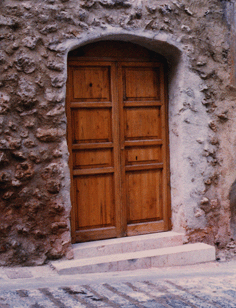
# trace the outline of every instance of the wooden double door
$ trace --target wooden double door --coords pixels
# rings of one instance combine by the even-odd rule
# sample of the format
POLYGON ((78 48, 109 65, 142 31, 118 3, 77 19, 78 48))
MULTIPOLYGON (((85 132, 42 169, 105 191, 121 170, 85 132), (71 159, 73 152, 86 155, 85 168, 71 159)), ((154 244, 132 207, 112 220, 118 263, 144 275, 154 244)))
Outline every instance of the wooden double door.
POLYGON ((70 153, 72 212, 71 217, 73 242, 94 240, 164 231, 170 229, 169 196, 168 187, 169 181, 168 158, 167 112, 164 64, 159 61, 134 59, 128 59, 115 56, 105 57, 101 53, 100 57, 70 57, 68 63, 68 91, 67 99, 68 141, 70 153))

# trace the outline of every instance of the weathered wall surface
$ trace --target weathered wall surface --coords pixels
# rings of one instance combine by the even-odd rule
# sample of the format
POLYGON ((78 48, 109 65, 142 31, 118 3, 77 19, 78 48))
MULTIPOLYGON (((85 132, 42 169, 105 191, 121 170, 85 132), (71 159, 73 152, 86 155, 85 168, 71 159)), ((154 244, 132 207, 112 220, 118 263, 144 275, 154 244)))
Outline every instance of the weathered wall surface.
POLYGON ((230 48, 233 44, 232 26, 234 7, 233 1, 205 0, 194 1, 148 0, 144 1, 134 0, 28 0, 22 1, 1 0, 0 5, 0 214, 0 265, 11 264, 42 264, 48 259, 59 258, 63 256, 71 258, 70 231, 70 182, 66 136, 66 117, 65 110, 67 54, 70 50, 90 42, 109 39, 127 40, 143 45, 164 55, 169 62, 169 113, 172 221, 174 230, 185 230, 190 241, 201 240, 224 248, 231 239, 229 190, 236 177, 235 166, 236 127, 235 122, 235 102, 236 90, 233 79, 234 72, 233 53, 230 48))

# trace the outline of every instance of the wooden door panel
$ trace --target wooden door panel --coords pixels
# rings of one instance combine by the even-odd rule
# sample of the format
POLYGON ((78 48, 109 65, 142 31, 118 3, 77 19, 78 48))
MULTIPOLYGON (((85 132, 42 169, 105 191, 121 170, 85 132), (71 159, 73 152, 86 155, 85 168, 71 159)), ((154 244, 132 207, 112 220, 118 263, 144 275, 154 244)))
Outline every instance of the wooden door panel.
POLYGON ((108 238, 117 236, 116 199, 118 185, 115 170, 117 170, 117 163, 114 157, 117 157, 117 150, 114 146, 114 139, 117 143, 117 135, 113 138, 117 123, 114 110, 116 96, 111 79, 114 74, 115 65, 107 62, 90 64, 91 62, 79 62, 69 65, 68 77, 70 86, 67 101, 68 127, 68 141, 70 149, 70 162, 73 186, 72 193, 73 208, 72 209, 72 219, 73 241, 82 241, 108 238))
POLYGON ((139 107, 137 108, 125 108, 124 113, 125 111, 125 140, 146 139, 161 139, 162 136, 161 131, 161 126, 160 107, 139 107))
POLYGON ((164 91, 163 82, 161 75, 161 68, 158 64, 144 63, 121 63, 123 91, 122 112, 122 130, 124 150, 123 155, 126 156, 122 159, 124 167, 123 175, 125 179, 125 195, 124 202, 126 203, 127 219, 127 235, 134 235, 160 231, 167 229, 166 217, 167 209, 165 202, 166 187, 167 183, 164 177, 166 170, 166 160, 165 155, 166 151, 165 134, 165 119, 164 114, 165 110, 164 103, 164 91))
POLYGON ((123 69, 124 89, 124 100, 130 100, 134 101, 141 100, 160 100, 160 95, 159 68, 147 67, 126 67, 123 69))
POLYGON ((75 189, 75 196, 77 207, 76 211, 77 215, 76 219, 77 223, 76 229, 81 230, 95 228, 100 228, 110 226, 114 226, 115 219, 114 214, 114 183, 113 174, 107 174, 103 175, 97 175, 87 176, 75 177, 74 181, 75 189))
POLYGON ((132 172, 127 172, 126 178, 127 200, 127 219, 128 224, 145 222, 152 221, 156 221, 162 219, 162 170, 150 170, 146 171, 132 172))
POLYGON ((107 66, 105 67, 82 67, 74 68, 73 73, 73 98, 78 101, 108 101, 110 100, 110 70, 107 66))
POLYGON ((98 149, 100 150, 95 149, 97 150, 87 150, 73 151, 73 167, 77 169, 86 168, 94 168, 109 167, 113 166, 113 154, 112 149, 98 149))
POLYGON ((142 147, 127 147, 126 150, 126 165, 132 165, 140 163, 161 163, 162 161, 162 147, 160 146, 154 146, 148 147, 150 146, 142 147))
POLYGON ((91 108, 89 109, 82 108, 78 109, 72 109, 72 116, 71 114, 72 121, 73 143, 79 143, 104 142, 108 142, 112 140, 112 117, 110 108, 91 108))

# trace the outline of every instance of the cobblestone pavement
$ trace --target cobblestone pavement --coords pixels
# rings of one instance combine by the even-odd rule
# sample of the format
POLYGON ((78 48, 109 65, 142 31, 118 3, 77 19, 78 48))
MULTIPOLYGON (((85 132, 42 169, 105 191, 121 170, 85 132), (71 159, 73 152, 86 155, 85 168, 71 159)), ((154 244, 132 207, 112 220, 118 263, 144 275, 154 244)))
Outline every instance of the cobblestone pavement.
POLYGON ((236 264, 234 263, 232 267, 223 268, 221 269, 212 267, 210 272, 206 265, 201 269, 194 267, 191 272, 191 267, 167 270, 165 276, 165 270, 159 271, 155 269, 147 271, 132 272, 125 275, 115 274, 110 275, 105 273, 96 278, 96 276, 75 277, 73 274, 71 277, 61 277, 52 276, 44 280, 32 280, 32 277, 27 278, 13 281, 13 285, 4 286, 0 284, 0 308, 22 308, 26 307, 35 308, 49 308, 54 307, 67 308, 82 307, 91 308, 100 307, 151 308, 174 307, 180 308, 195 307, 211 308, 216 307, 227 308, 236 307, 236 264), (54 278, 54 282, 49 283, 54 278))
POLYGON ((58 307, 62 308, 77 307, 86 307, 90 308, 99 307, 112 307, 116 308, 120 307, 133 308, 146 308, 179 307, 205 307, 203 308, 223 307, 227 308, 236 307, 236 297, 235 276, 234 279, 225 278, 220 281, 213 278, 206 278, 202 279, 196 278, 175 280, 153 281, 143 281, 116 283, 108 283, 65 286, 53 288, 49 287, 34 289, 22 289, 0 292, 0 307, 23 307, 39 308, 46 307, 58 307))

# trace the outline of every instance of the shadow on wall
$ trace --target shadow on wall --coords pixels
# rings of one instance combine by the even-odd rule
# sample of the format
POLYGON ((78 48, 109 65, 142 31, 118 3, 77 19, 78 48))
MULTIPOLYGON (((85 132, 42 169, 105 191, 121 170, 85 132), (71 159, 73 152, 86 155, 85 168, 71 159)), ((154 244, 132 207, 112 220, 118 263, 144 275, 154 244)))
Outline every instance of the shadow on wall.
POLYGON ((229 195, 230 203, 231 218, 230 219, 230 227, 233 239, 236 240, 236 180, 235 180, 232 185, 230 191, 229 195))

